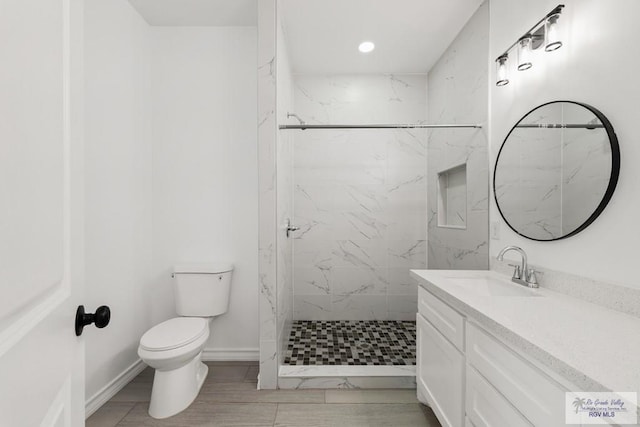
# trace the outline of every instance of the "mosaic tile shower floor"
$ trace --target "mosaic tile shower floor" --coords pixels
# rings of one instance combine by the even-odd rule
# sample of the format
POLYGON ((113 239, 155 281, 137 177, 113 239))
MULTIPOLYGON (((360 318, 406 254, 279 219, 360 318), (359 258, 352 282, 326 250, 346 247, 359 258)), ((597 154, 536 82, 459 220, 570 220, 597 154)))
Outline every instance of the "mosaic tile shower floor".
POLYGON ((308 321, 300 320, 293 323, 286 352, 284 365, 416 365, 416 323, 412 321, 308 321))

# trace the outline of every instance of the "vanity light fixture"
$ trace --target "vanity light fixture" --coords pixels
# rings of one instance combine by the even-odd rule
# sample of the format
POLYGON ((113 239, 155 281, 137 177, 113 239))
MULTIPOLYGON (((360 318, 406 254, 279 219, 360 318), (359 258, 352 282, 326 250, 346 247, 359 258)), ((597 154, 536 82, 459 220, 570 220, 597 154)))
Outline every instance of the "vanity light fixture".
POLYGON ((375 48, 375 44, 373 42, 369 41, 364 41, 359 45, 358 50, 363 53, 368 53, 372 52, 375 48))
POLYGON ((562 42, 559 38, 558 29, 558 20, 562 11, 565 6, 560 4, 547 14, 544 18, 540 20, 515 42, 504 51, 501 55, 496 58, 496 86, 503 86, 509 83, 507 65, 507 61, 511 50, 517 46, 517 70, 522 71, 527 70, 531 68, 533 64, 531 59, 532 51, 538 49, 543 45, 546 52, 550 52, 556 50, 562 46, 562 42))

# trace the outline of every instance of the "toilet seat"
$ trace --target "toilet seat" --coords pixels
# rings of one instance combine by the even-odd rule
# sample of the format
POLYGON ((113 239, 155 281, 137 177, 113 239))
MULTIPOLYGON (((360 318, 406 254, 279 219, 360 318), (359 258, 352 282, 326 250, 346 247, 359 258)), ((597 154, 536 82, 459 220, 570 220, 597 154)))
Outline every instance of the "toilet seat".
POLYGON ((186 346, 202 337, 208 333, 208 322, 206 318, 190 317, 178 317, 170 319, 155 326, 146 332, 142 337, 140 341, 140 348, 149 351, 164 351, 171 350, 186 346))

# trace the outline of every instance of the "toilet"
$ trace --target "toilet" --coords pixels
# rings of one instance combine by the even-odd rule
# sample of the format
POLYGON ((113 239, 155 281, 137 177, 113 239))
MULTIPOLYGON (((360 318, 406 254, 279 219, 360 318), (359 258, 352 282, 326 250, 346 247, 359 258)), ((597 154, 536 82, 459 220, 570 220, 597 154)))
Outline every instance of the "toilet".
POLYGON ((202 351, 210 335, 209 324, 215 317, 225 313, 228 309, 233 264, 187 264, 175 266, 172 274, 177 317, 165 321, 148 330, 140 339, 138 354, 145 363, 155 369, 149 412, 150 416, 159 419, 170 417, 186 409, 196 398, 207 375, 208 367, 201 361, 202 351))

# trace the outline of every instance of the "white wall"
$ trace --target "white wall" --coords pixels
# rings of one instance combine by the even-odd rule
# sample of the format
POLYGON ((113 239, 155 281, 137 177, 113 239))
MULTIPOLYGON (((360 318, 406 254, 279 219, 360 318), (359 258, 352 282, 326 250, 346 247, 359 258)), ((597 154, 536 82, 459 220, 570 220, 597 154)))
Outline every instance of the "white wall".
POLYGON ((236 265, 229 312, 215 320, 207 348, 220 357, 256 357, 258 344, 257 279, 256 29, 251 27, 165 28, 150 27, 125 0, 90 0, 85 3, 86 149, 86 308, 92 311, 99 305, 108 304, 112 311, 111 324, 105 330, 86 328, 86 395, 89 399, 138 360, 137 349, 141 335, 152 326, 175 315, 170 277, 171 266, 181 262, 231 261, 236 265))
POLYGON ((512 244, 522 246, 528 253, 530 262, 535 265, 640 289, 637 275, 640 207, 640 175, 635 164, 640 161, 640 146, 637 142, 640 96, 640 85, 636 84, 640 59, 625 47, 640 39, 640 28, 637 24, 637 18, 640 14, 640 2, 633 0, 606 2, 599 0, 568 0, 559 22, 564 46, 553 53, 535 53, 533 68, 525 72, 510 71, 510 84, 496 88, 493 60, 500 54, 527 29, 557 5, 557 1, 491 0, 490 7, 491 36, 489 61, 493 70, 489 82, 491 89, 491 169, 501 144, 511 127, 518 119, 535 106, 553 100, 573 100, 587 103, 601 110, 610 120, 619 139, 621 154, 621 169, 618 185, 611 201, 600 217, 586 229, 575 236, 555 242, 537 242, 522 238, 509 229, 501 218, 491 195, 491 220, 500 222, 500 239, 491 241, 491 253, 494 257, 502 247, 512 244))
POLYGON ((151 283, 151 199, 152 173, 150 102, 150 43, 148 26, 125 0, 89 0, 84 2, 85 16, 85 133, 85 233, 86 263, 85 308, 92 313, 101 304, 109 305, 112 311, 111 323, 106 329, 86 328, 83 337, 86 343, 86 397, 91 397, 138 359, 136 351, 140 337, 152 324, 151 313, 152 298, 151 283))
POLYGON ((153 190, 153 249, 154 293, 147 295, 152 306, 154 323, 175 316, 174 301, 170 275, 174 263, 230 261, 235 265, 229 311, 212 322, 211 337, 205 350, 253 351, 253 356, 257 356, 258 340, 257 262, 258 210, 257 166, 256 29, 252 27, 152 27, 152 46, 153 190))

